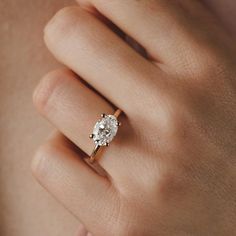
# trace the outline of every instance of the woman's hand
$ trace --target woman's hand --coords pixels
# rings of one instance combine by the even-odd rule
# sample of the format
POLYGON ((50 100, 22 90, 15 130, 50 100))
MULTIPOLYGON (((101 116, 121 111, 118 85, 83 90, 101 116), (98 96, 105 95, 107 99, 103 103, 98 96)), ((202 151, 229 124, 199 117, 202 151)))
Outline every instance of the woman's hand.
POLYGON ((45 40, 48 47, 55 57, 76 73, 66 69, 57 70, 45 76, 34 94, 34 101, 37 109, 68 138, 59 133, 54 134, 39 150, 33 162, 33 171, 43 186, 68 208, 95 236, 102 235, 132 236, 145 235, 236 235, 236 68, 236 49, 233 41, 221 27, 219 22, 198 1, 132 0, 89 0, 80 0, 81 7, 68 7, 58 12, 45 29, 45 40), (104 177, 97 174, 82 159, 91 154, 94 144, 88 137, 101 113, 113 114, 115 106, 123 110, 122 125, 117 136, 98 161, 108 174, 104 177), (140 55, 115 33, 120 30, 112 30, 108 19, 146 49, 146 58, 140 55), (91 86, 85 85, 84 80, 91 86))

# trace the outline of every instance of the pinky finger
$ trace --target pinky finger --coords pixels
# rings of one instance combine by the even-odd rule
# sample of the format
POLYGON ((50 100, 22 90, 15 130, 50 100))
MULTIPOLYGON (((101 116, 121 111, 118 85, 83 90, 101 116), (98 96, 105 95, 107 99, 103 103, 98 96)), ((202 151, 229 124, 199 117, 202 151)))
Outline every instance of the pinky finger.
POLYGON ((82 152, 78 151, 76 147, 60 133, 56 133, 39 149, 34 158, 32 164, 32 169, 35 176, 41 184, 44 187, 70 211, 81 221, 88 231, 95 233, 95 235, 103 235, 104 229, 104 222, 111 220, 111 216, 114 216, 114 208, 116 197, 116 193, 113 187, 107 179, 97 174, 83 161, 84 155, 82 152))

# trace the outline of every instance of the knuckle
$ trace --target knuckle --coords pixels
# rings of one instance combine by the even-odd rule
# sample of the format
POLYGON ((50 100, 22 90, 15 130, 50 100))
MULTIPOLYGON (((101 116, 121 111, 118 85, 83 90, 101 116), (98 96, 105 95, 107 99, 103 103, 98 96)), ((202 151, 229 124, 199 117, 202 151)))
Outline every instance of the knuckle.
POLYGON ((203 86, 211 81, 215 80, 227 71, 227 66, 228 62, 227 61, 228 59, 222 53, 211 50, 204 48, 206 50, 199 50, 198 55, 194 54, 196 55, 193 57, 191 65, 189 66, 191 74, 191 75, 196 82, 202 83, 203 86))
POLYGON ((70 6, 71 7, 66 7, 57 12, 54 16, 49 22, 46 26, 44 30, 44 34, 46 41, 53 40, 54 38, 58 38, 58 36, 62 36, 66 34, 69 30, 72 30, 77 23, 77 18, 78 20, 80 14, 78 14, 80 10, 78 9, 80 8, 73 6, 74 7, 70 6))
POLYGON ((184 128, 186 124, 186 121, 187 117, 185 117, 186 111, 187 109, 184 104, 179 102, 175 100, 172 105, 171 104, 165 116, 166 117, 165 122, 164 132, 165 132, 167 136, 173 140, 173 138, 178 137, 184 132, 184 128))
POLYGON ((63 77, 61 75, 62 70, 59 70, 51 72, 44 76, 35 90, 33 96, 33 102, 37 109, 42 113, 43 113, 47 112, 50 98, 58 86, 63 77))
POLYGON ((195 128, 196 122, 195 115, 196 111, 195 105, 196 107, 196 103, 201 101, 194 98, 191 98, 192 94, 187 97, 187 91, 181 91, 181 94, 170 98, 168 98, 168 105, 165 109, 162 121, 162 125, 160 129, 161 134, 167 140, 169 144, 169 148, 173 150, 183 150, 187 141, 192 139, 192 135, 196 132, 195 128))
POLYGON ((182 170, 179 169, 182 169, 175 166, 176 167, 170 167, 174 170, 166 170, 166 172, 162 174, 159 180, 158 185, 158 193, 161 198, 162 198, 163 202, 164 202, 168 203, 174 195, 176 197, 174 198, 183 197, 184 194, 186 194, 186 189, 189 189, 188 182, 186 176, 184 175, 182 170))
POLYGON ((31 169, 33 174, 39 179, 41 179, 47 175, 48 170, 47 166, 48 166, 47 162, 50 160, 50 156, 52 156, 52 153, 53 145, 49 144, 50 143, 46 143, 40 146, 36 152, 31 164, 31 169))

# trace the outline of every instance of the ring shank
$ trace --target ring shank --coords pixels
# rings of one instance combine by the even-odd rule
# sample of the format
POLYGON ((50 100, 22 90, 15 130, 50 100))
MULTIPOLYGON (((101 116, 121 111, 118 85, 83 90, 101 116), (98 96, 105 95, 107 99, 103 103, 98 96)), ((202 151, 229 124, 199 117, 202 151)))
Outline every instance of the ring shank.
POLYGON ((121 114, 123 112, 119 109, 117 109, 114 114, 114 115, 117 119, 121 114))
POLYGON ((99 150, 101 147, 102 146, 96 145, 90 157, 90 161, 92 164, 95 160, 96 155, 99 150))

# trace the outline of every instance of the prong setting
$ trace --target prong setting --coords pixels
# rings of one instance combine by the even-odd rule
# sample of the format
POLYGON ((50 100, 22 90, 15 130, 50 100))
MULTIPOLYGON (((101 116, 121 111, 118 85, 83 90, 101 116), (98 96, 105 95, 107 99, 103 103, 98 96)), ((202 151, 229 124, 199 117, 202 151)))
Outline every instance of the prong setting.
POLYGON ((112 115, 107 115, 103 113, 101 116, 102 118, 97 121, 95 125, 93 131, 91 136, 90 134, 90 138, 93 139, 93 140, 96 145, 103 146, 108 146, 109 144, 113 139, 115 137, 118 130, 118 126, 120 125, 119 121, 118 121, 116 116, 112 115))
POLYGON ((96 155, 100 148, 101 147, 110 145, 110 143, 116 135, 119 128, 121 124, 118 120, 118 118, 120 115, 122 111, 119 109, 117 109, 114 114, 115 115, 111 115, 103 113, 101 114, 101 118, 97 121, 93 129, 92 135, 91 133, 89 136, 91 140, 92 138, 95 144, 95 148, 90 156, 90 163, 92 163, 95 161, 96 155))

